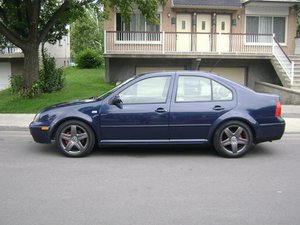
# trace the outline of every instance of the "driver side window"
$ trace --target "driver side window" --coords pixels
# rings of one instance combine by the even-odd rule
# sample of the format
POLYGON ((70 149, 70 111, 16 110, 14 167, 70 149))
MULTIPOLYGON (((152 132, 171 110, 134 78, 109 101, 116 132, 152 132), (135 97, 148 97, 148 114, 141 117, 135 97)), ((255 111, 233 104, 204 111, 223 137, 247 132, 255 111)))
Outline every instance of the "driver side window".
POLYGON ((162 103, 166 102, 169 88, 170 80, 171 80, 169 76, 164 76, 162 77, 155 77, 142 80, 137 82, 126 89, 119 93, 120 99, 122 100, 123 104, 135 104, 156 103, 162 103))

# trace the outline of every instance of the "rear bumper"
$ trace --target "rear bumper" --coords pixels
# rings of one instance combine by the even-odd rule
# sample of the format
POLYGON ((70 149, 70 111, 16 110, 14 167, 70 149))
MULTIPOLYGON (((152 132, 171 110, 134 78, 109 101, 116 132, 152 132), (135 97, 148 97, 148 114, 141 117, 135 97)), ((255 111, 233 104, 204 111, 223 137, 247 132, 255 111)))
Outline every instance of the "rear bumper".
POLYGON ((258 143, 268 141, 279 140, 283 136, 285 129, 285 122, 283 118, 278 118, 278 122, 274 123, 262 124, 260 124, 258 129, 257 130, 255 143, 258 143))

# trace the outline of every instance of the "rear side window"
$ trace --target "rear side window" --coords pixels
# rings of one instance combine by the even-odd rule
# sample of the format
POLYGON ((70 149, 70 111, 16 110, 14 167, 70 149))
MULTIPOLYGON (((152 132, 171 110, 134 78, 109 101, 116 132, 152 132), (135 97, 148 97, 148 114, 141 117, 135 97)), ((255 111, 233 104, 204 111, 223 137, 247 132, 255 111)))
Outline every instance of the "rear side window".
POLYGON ((225 101, 232 100, 233 98, 232 91, 227 88, 219 83, 214 81, 212 81, 213 100, 216 101, 225 101))
POLYGON ((180 76, 178 80, 176 98, 176 102, 190 102, 213 101, 228 101, 233 99, 233 96, 231 90, 219 83, 210 79, 204 77, 190 76, 180 76))
POLYGON ((203 101, 211 101, 212 99, 211 86, 211 80, 206 78, 193 76, 180 76, 178 82, 177 92, 176 99, 177 102, 184 102, 203 101))

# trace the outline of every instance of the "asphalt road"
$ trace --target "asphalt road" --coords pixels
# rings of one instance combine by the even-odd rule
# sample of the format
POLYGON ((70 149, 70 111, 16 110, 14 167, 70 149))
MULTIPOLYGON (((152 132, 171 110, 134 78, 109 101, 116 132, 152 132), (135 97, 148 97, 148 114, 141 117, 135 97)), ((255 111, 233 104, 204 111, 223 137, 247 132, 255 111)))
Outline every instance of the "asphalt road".
POLYGON ((76 159, 67 158, 55 151, 55 145, 42 145, 34 143, 27 131, 0 131, 0 225, 70 225, 74 224, 105 225, 197 225, 201 224, 210 225, 260 224, 267 225, 295 225, 300 223, 300 134, 293 134, 285 135, 281 141, 257 145, 253 150, 244 157, 239 159, 227 159, 219 157, 209 148, 201 149, 194 147, 180 147, 114 148, 94 151, 89 157, 76 159))

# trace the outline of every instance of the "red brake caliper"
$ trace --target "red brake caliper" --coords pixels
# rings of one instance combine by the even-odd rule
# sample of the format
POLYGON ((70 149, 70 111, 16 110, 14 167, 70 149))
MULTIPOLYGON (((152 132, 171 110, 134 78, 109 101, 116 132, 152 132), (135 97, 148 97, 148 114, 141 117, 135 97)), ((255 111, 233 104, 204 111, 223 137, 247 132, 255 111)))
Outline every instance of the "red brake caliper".
MULTIPOLYGON (((64 140, 65 145, 68 145, 69 141, 68 140, 64 140)), ((71 133, 69 132, 64 133, 67 134, 67 135, 71 133)))

